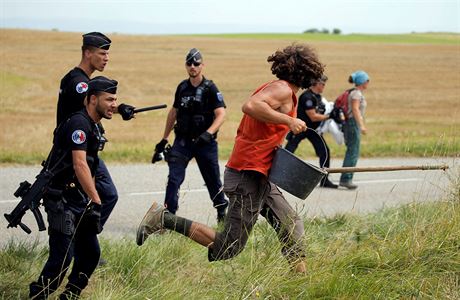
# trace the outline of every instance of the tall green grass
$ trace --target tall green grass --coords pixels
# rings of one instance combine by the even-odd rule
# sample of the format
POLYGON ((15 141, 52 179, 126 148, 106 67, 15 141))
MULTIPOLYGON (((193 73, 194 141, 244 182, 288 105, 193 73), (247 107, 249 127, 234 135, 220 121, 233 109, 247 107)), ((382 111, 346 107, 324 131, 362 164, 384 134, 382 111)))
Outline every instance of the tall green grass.
MULTIPOLYGON (((273 230, 266 222, 258 222, 245 249, 239 256, 227 261, 208 263, 206 249, 179 235, 171 233, 150 237, 142 247, 136 246, 133 237, 120 240, 102 240, 103 256, 109 261, 106 265, 97 269, 83 295, 84 299, 406 299, 460 299, 460 176, 451 176, 452 188, 448 197, 437 202, 414 203, 397 208, 386 209, 370 215, 340 215, 330 218, 304 219, 305 224, 308 272, 304 275, 294 274, 280 252, 280 245, 273 230)), ((0 297, 4 299, 26 299, 28 292, 28 283, 36 279, 46 258, 46 247, 11 241, 0 251, 0 297)))
MULTIPOLYGON (((444 141, 440 141, 437 137, 418 140, 411 139, 399 140, 399 143, 389 140, 376 143, 364 141, 361 150, 361 157, 371 158, 376 157, 456 157, 460 156, 460 140, 451 139, 444 141)), ((144 143, 133 146, 129 144, 120 144, 113 148, 107 147, 108 148, 99 154, 106 162, 129 163, 147 163, 151 160, 154 148, 151 143, 144 143)), ((47 157, 48 153, 28 152, 19 154, 9 151, 0 152, 0 164, 38 165, 47 157)), ((326 139, 334 159, 343 159, 346 149, 345 145, 338 145, 333 141, 331 137, 327 136, 326 139)), ((302 158, 313 158, 317 155, 309 142, 305 140, 299 146, 295 154, 302 158)), ((226 161, 229 157, 233 148, 233 142, 225 142, 219 143, 219 159, 226 161)))

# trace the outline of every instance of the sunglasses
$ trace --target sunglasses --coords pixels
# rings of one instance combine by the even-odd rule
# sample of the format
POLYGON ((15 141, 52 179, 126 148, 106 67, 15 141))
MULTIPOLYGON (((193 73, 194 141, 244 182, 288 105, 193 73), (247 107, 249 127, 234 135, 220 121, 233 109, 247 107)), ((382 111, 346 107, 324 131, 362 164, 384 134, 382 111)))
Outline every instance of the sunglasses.
POLYGON ((186 65, 190 67, 193 65, 193 66, 197 67, 201 65, 201 62, 192 62, 194 63, 190 62, 186 62, 186 65))

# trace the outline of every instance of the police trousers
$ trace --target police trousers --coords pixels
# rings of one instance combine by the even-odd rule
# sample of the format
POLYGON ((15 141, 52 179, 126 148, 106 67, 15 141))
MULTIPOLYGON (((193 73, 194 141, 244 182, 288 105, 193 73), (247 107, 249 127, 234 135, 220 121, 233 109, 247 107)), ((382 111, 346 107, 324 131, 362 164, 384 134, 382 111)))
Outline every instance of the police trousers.
POLYGON ((302 221, 298 215, 286 200, 282 194, 274 184, 268 181, 266 176, 261 173, 254 171, 237 171, 226 167, 224 174, 224 190, 230 202, 223 231, 216 233, 215 241, 208 251, 208 257, 209 261, 221 260, 232 258, 241 252, 245 246, 252 229, 256 222, 259 214, 263 216, 274 229, 277 233, 278 238, 282 245, 282 253, 291 263, 305 257, 304 232, 304 226, 302 221))
MULTIPOLYGON (((65 230, 57 230, 50 227, 48 230, 49 238, 49 253, 48 258, 37 280, 30 284, 29 297, 36 299, 45 299, 59 287, 65 276, 70 264, 73 258, 73 266, 65 288, 78 295, 87 285, 90 277, 96 268, 98 264, 100 256, 100 249, 98 239, 95 232, 86 228, 80 221, 81 215, 73 217, 75 223, 70 226, 74 231, 65 232, 65 230)), ((66 210, 67 214, 70 211, 66 210)))
POLYGON ((97 191, 101 199, 101 224, 102 226, 106 223, 118 200, 118 194, 115 186, 108 170, 103 160, 99 158, 99 162, 96 170, 95 177, 95 183, 97 191))
POLYGON ((220 171, 218 161, 218 143, 214 140, 207 144, 196 145, 191 139, 179 137, 176 138, 169 154, 168 160, 169 172, 165 198, 165 205, 170 212, 175 214, 178 208, 179 190, 185 178, 185 172, 189 162, 193 158, 195 158, 202 176, 204 180, 214 207, 219 211, 219 207, 225 209, 227 205, 223 192, 221 191, 222 183, 220 177, 220 171))

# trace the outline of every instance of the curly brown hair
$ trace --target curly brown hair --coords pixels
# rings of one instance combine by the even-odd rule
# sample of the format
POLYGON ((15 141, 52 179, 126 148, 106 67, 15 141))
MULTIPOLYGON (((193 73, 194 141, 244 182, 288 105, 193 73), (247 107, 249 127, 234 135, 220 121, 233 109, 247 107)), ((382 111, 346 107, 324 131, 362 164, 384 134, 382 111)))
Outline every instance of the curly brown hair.
POLYGON ((267 58, 267 62, 272 63, 271 69, 273 74, 279 79, 284 80, 304 89, 310 87, 312 82, 322 76, 324 71, 324 65, 320 62, 314 49, 307 45, 303 44, 293 44, 280 51, 280 49, 267 58))

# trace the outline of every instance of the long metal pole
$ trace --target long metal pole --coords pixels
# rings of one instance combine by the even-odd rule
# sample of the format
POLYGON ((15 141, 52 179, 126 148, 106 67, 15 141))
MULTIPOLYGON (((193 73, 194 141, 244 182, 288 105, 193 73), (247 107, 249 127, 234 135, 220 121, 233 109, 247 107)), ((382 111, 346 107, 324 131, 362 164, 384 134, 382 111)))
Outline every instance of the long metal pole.
POLYGON ((330 168, 325 168, 323 169, 329 173, 344 173, 365 172, 372 172, 389 171, 412 170, 440 170, 438 169, 445 170, 449 168, 448 165, 442 164, 444 165, 432 165, 410 166, 393 166, 371 167, 352 167, 330 168))

